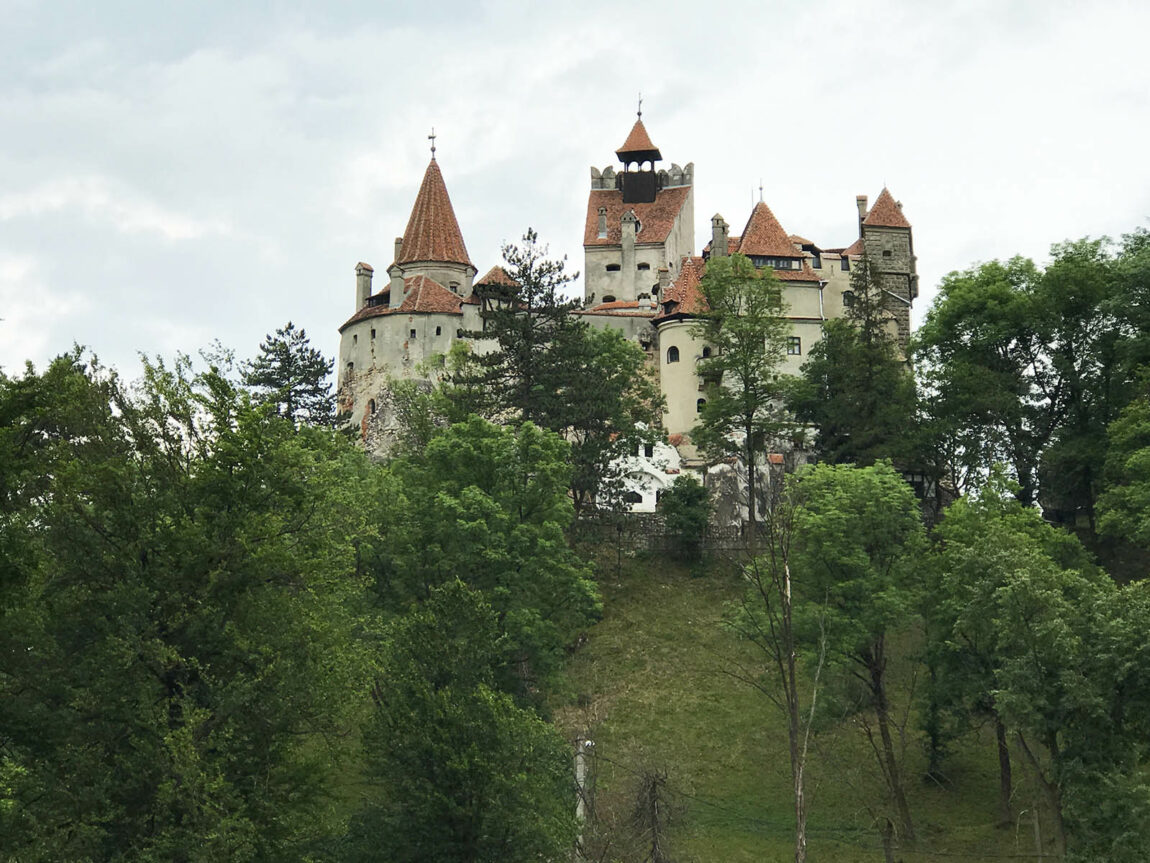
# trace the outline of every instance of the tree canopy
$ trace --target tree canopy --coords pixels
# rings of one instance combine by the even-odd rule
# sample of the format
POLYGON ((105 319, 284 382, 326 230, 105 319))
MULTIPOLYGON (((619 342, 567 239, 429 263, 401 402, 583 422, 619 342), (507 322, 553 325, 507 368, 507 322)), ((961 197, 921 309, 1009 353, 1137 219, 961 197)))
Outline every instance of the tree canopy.
POLYGON ((257 403, 269 405, 278 414, 297 424, 323 425, 332 423, 334 412, 334 400, 331 394, 329 378, 335 363, 311 345, 305 331, 295 327, 290 321, 261 343, 258 355, 243 365, 242 378, 244 385, 250 388, 257 403))

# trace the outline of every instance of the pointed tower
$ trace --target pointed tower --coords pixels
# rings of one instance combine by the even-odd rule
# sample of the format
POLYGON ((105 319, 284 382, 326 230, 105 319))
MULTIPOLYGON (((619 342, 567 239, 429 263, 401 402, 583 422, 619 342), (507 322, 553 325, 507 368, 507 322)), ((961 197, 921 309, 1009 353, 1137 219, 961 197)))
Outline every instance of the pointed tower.
POLYGON ((422 375, 422 363, 432 356, 445 354, 459 334, 479 325, 479 301, 473 298, 472 283, 477 272, 468 254, 433 147, 431 156, 402 236, 394 241, 394 259, 387 271, 390 280, 372 295, 372 267, 362 262, 356 268, 356 312, 341 328, 337 391, 340 407, 360 429, 366 446, 378 454, 385 452, 392 432, 388 386, 389 380, 422 375))
POLYGON ((623 145, 616 152, 622 167, 591 168, 591 184, 584 235, 585 263, 585 302, 620 304, 653 310, 658 301, 660 268, 667 268, 673 281, 683 256, 692 254, 694 242, 693 189, 693 165, 672 165, 670 169, 656 168, 663 155, 649 137, 640 113, 623 145))
MULTIPOLYGON (((868 258, 877 269, 885 297, 897 324, 899 345, 905 350, 910 330, 910 311, 913 300, 918 296, 918 283, 911 225, 904 215, 901 204, 895 200, 888 189, 884 187, 872 206, 861 219, 860 230, 861 245, 868 258)), ((860 197, 860 211, 865 205, 865 198, 860 197)))

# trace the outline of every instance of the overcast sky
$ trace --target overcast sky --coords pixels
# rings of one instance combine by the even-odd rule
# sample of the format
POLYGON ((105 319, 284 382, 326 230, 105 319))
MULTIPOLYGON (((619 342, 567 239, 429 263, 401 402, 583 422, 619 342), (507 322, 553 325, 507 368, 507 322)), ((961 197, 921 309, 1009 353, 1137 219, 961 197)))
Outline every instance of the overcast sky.
POLYGON ((706 242, 716 210, 739 232, 762 183, 764 198, 786 229, 830 248, 856 238, 854 196, 890 188, 913 225, 923 294, 914 317, 919 320, 945 272, 1018 252, 1042 260, 1057 240, 1126 232, 1150 224, 1147 143, 1150 139, 1150 3, 1138 2, 639 2, 224 3, 0 0, 0 368, 14 374, 27 358, 39 365, 78 342, 133 377, 138 353, 194 352, 216 339, 249 357, 266 333, 293 319, 328 356, 337 352, 339 325, 354 311, 354 266, 361 259, 382 271, 390 262, 429 157, 427 135, 435 126, 439 161, 473 262, 482 274, 530 225, 578 270, 590 167, 610 164, 634 121, 637 95, 642 90, 644 122, 667 162, 695 163, 696 247, 706 242))

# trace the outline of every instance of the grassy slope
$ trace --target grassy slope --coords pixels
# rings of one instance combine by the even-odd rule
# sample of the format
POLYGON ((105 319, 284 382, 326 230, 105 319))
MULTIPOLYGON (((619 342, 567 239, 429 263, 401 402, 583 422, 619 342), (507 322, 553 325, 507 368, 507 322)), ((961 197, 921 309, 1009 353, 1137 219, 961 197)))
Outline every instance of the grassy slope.
MULTIPOLYGON (((734 574, 718 572, 692 579, 683 568, 654 559, 604 563, 601 581, 606 614, 567 668, 566 703, 555 708, 556 721, 571 735, 587 730, 595 741, 596 809, 606 821, 623 817, 631 809, 638 771, 666 768, 680 816, 670 833, 675 860, 720 861, 793 860, 793 824, 786 730, 781 714, 763 695, 723 671, 735 659, 751 656, 720 624, 724 605, 741 591, 734 574)), ((919 839, 915 850, 901 849, 895 857, 904 861, 948 860, 957 863, 1033 853, 1028 824, 1019 831, 993 829, 998 773, 990 741, 971 737, 960 742, 947 766, 950 790, 920 781, 924 764, 913 720, 908 726, 908 790, 919 839)), ((883 859, 873 814, 886 811, 882 788, 863 732, 850 719, 829 723, 813 742, 810 766, 810 859, 846 862, 883 859)), ((912 682, 906 672, 898 682, 897 703, 905 703, 912 682)))

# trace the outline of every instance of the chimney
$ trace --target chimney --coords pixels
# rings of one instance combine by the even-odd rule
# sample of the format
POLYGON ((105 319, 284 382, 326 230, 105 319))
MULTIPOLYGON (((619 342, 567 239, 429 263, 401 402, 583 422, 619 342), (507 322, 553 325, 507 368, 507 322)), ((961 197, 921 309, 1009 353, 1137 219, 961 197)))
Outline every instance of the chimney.
POLYGON ((635 246, 637 230, 639 226, 638 220, 633 210, 628 210, 621 218, 621 234, 622 256, 621 267, 623 277, 620 284, 619 299, 629 300, 636 299, 635 286, 636 269, 635 254, 635 246))
POLYGON ((858 209, 859 235, 862 236, 862 224, 867 214, 867 205, 868 199, 866 195, 856 195, 856 204, 858 209))
POLYGON ((394 243, 394 255, 393 262, 398 262, 400 258, 401 254, 403 241, 402 237, 396 237, 394 243))
POLYGON ((607 228, 607 207, 598 207, 598 239, 606 239, 608 235, 607 228))
POLYGON ((728 225, 720 214, 716 213, 712 218, 712 238, 710 255, 713 257, 723 257, 728 255, 728 225))
POLYGON ((658 276, 658 284, 657 291, 659 296, 664 297, 666 288, 670 285, 670 273, 668 267, 660 267, 657 272, 658 276))
POLYGON ((372 292, 372 287, 373 269, 370 265, 360 261, 355 268, 356 278, 356 311, 365 307, 372 292))
POLYGON ((402 270, 398 266, 394 266, 389 270, 390 280, 389 308, 397 309, 402 303, 404 298, 404 279, 402 270))

